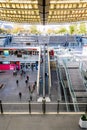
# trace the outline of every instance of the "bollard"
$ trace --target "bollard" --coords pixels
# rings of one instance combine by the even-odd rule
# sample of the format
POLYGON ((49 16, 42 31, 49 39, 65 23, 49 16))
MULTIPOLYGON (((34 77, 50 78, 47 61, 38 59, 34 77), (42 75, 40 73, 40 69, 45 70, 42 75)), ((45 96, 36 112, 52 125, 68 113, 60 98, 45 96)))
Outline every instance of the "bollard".
POLYGON ((31 115, 31 104, 29 99, 29 112, 31 115))
POLYGON ((57 113, 59 113, 59 102, 61 101, 57 100, 57 113))
POLYGON ((42 111, 44 115, 46 112, 46 102, 45 97, 43 97, 42 104, 42 111))
POLYGON ((2 101, 0 99, 0 104, 1 114, 3 114, 3 112, 2 101))

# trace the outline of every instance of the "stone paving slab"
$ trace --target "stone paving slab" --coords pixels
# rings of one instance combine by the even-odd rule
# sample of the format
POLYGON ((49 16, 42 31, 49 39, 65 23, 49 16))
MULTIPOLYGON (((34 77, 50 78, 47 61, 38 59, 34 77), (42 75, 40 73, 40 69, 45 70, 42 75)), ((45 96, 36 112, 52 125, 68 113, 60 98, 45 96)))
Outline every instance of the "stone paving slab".
POLYGON ((81 115, 0 115, 0 130, 81 130, 81 129, 78 124, 80 116, 81 115))

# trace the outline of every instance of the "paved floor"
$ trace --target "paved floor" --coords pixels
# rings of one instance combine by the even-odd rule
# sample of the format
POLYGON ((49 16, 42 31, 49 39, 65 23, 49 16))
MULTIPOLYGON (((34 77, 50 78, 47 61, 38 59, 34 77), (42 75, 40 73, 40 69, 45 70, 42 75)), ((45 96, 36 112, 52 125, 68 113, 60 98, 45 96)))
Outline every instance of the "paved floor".
MULTIPOLYGON (((32 85, 33 85, 36 80, 37 82, 37 72, 39 72, 35 69, 34 71, 30 70, 27 72, 26 73, 25 77, 23 74, 22 78, 18 72, 18 75, 17 76, 13 76, 13 72, 11 71, 7 71, 4 73, 0 73, 0 84, 4 83, 2 84, 6 85, 4 87, 0 89, 0 100, 2 100, 4 102, 19 102, 20 100, 19 95, 18 95, 20 91, 22 93, 22 97, 21 99, 22 101, 26 101, 29 100, 30 95, 28 86, 30 85, 32 90, 32 85), (29 81, 28 85, 25 84, 26 76, 29 75, 29 81), (17 86, 16 82, 17 78, 19 81, 19 85, 17 86)), ((36 88, 32 95, 33 96, 33 100, 36 100, 37 91, 36 88)))
POLYGON ((78 124, 80 116, 81 115, 0 115, 0 130, 81 130, 81 129, 78 124))

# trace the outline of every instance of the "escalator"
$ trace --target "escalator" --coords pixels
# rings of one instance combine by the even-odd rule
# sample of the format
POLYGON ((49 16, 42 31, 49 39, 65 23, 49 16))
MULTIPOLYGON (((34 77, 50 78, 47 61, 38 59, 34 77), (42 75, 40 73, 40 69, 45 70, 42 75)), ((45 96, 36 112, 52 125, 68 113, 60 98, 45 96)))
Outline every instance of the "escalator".
POLYGON ((48 96, 49 94, 49 87, 48 74, 48 57, 49 56, 45 55, 45 96, 48 96))
MULTIPOLYGON (((70 74, 69 69, 68 69, 66 61, 63 60, 63 64, 65 71, 67 79, 67 82, 69 90, 73 104, 75 113, 76 112, 80 111, 79 110, 78 104, 75 92, 73 86, 72 82, 73 84, 70 74)), ((72 67, 72 64, 71 65, 72 67)), ((74 78, 75 78, 75 77, 74 76, 74 78)), ((78 78, 78 77, 77 76, 77 78, 78 78)))
POLYGON ((67 83, 67 77, 66 77, 66 73, 65 70, 63 66, 58 65, 58 69, 59 71, 58 70, 59 78, 61 83, 61 90, 62 90, 61 93, 62 94, 62 101, 65 102, 66 105, 66 109, 67 111, 74 111, 74 108, 73 105, 69 104, 72 103, 72 98, 71 98, 71 95, 68 87, 68 83, 67 83), (62 91, 64 91, 62 92, 62 91))
POLYGON ((46 101, 50 101, 49 94, 49 81, 48 68, 48 56, 46 50, 45 52, 46 49, 44 45, 43 49, 44 47, 43 55, 42 53, 43 63, 40 63, 40 74, 39 87, 39 99, 41 99, 40 102, 44 96, 46 100, 46 101))

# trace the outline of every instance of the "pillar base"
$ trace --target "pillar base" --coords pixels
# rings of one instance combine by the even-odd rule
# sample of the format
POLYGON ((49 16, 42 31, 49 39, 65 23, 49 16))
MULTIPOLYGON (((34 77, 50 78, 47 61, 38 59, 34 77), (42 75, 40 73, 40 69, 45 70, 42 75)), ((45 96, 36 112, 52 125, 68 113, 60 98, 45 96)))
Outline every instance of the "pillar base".
MULTIPOLYGON (((42 102, 43 98, 44 97, 39 97, 37 100, 37 102, 42 102)), ((46 102, 51 102, 51 101, 49 97, 45 97, 46 102)))

